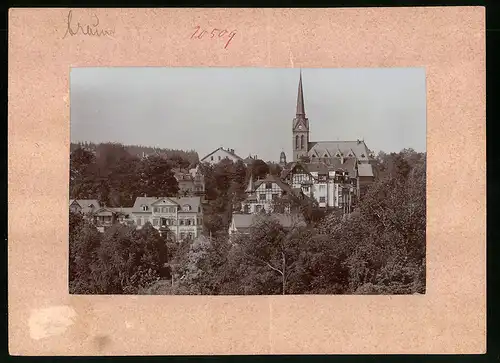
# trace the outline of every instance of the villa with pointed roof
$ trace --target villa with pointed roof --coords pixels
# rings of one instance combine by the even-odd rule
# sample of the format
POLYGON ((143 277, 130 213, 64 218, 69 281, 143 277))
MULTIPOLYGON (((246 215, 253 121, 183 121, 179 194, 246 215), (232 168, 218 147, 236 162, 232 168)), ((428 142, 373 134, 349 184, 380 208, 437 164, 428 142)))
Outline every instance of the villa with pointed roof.
POLYGON ((282 197, 294 195, 301 197, 301 193, 300 189, 295 189, 283 181, 279 177, 269 174, 265 178, 254 181, 253 175, 250 175, 249 181, 245 192, 247 196, 245 200, 242 203, 242 208, 241 212, 248 214, 251 214, 263 212, 273 212, 273 201, 282 197))

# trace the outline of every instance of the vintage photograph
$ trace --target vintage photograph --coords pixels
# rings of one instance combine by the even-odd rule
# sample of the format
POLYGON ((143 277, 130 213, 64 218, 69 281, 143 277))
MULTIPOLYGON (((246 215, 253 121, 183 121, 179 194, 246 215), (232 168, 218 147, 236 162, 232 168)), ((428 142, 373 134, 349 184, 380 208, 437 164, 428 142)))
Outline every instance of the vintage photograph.
POLYGON ((348 294, 353 295, 426 294, 426 77, 424 68, 329 69, 325 68, 253 68, 102 67, 70 69, 70 124, 71 134, 68 208, 69 216, 69 290, 71 294, 216 295, 348 294))

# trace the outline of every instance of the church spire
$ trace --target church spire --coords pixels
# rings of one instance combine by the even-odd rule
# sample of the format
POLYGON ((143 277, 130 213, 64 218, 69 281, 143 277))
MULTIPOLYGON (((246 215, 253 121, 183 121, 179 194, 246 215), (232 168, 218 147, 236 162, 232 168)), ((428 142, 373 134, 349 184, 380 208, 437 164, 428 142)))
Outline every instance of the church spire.
POLYGON ((303 94, 302 77, 302 73, 300 69, 300 74, 298 90, 297 103, 297 108, 296 113, 297 117, 300 116, 301 116, 305 117, 305 111, 303 94))

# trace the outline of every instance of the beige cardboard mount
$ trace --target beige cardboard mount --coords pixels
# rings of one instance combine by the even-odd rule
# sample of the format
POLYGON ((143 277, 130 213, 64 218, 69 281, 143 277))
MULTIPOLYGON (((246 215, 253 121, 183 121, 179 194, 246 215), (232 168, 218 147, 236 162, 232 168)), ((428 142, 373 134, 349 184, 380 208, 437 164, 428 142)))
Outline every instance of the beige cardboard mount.
POLYGON ((264 354, 481 353, 486 351, 486 278, 485 77, 485 10, 481 7, 326 9, 72 9, 70 33, 67 26, 69 9, 11 9, 9 15, 8 226, 9 330, 9 353, 16 355, 119 355, 264 354), (237 67, 426 67, 428 179, 427 186, 427 294, 416 296, 259 296, 237 297, 211 296, 77 296, 68 295, 68 237, 69 96, 69 68, 86 66, 237 67), (198 25, 201 30, 226 29, 235 35, 226 48, 228 37, 191 37, 198 25), (99 35, 86 35, 88 28, 100 30, 99 35))

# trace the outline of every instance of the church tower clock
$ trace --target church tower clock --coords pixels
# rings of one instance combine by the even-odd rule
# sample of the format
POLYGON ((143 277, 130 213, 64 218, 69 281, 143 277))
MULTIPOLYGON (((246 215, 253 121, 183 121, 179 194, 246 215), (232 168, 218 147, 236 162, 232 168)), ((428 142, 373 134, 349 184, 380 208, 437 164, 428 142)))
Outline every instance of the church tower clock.
POLYGON ((292 131, 293 137, 293 162, 299 161, 302 156, 307 156, 309 148, 309 122, 305 114, 302 80, 302 75, 300 71, 299 83, 297 101, 296 116, 293 121, 293 127, 292 131))

